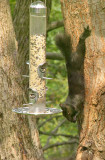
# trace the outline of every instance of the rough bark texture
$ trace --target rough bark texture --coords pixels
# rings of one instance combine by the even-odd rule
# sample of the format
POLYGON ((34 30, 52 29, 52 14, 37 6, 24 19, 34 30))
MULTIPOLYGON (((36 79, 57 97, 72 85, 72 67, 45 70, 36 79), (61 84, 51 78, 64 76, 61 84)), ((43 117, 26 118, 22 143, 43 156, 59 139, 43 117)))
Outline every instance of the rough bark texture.
POLYGON ((73 48, 74 52, 75 51, 79 38, 80 34, 83 32, 83 28, 89 25, 89 26, 91 30, 91 35, 86 41, 86 55, 84 67, 85 67, 84 71, 85 77, 84 75, 85 81, 85 98, 84 113, 83 122, 81 126, 82 127, 80 135, 80 143, 78 148, 76 160, 104 160, 105 158, 105 19, 104 21, 105 13, 105 1, 103 0, 61 0, 61 4, 64 18, 65 29, 66 33, 70 34, 72 38, 73 48))
POLYGON ((16 62, 16 55, 17 51, 16 44, 15 35, 13 29, 12 21, 10 13, 9 3, 8 0, 0 0, 0 160, 43 160, 43 153, 40 145, 38 132, 37 130, 35 117, 31 117, 20 115, 13 113, 12 112, 12 108, 14 108, 21 107, 25 100, 25 96, 21 82, 20 73, 17 67, 16 62))
POLYGON ((31 1, 32 0, 29 0, 25 1, 27 0, 20 1, 22 0, 17 0, 16 3, 15 9, 14 12, 14 26, 16 37, 18 44, 18 64, 20 68, 21 72, 21 76, 23 74, 28 74, 28 65, 26 65, 26 63, 29 59, 29 8, 31 1))

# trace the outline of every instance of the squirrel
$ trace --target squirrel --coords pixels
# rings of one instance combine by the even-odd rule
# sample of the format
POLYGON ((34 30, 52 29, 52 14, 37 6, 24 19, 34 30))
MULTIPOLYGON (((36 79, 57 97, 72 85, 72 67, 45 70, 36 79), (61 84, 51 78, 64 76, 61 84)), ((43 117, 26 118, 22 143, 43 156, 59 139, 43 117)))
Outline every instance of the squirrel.
POLYGON ((55 39, 56 45, 60 50, 64 57, 65 58, 67 71, 68 77, 68 82, 69 90, 68 95, 66 101, 62 104, 60 104, 61 109, 62 107, 63 113, 63 114, 69 121, 74 122, 78 119, 77 118, 78 113, 82 111, 83 110, 84 98, 85 95, 84 90, 84 70, 83 65, 84 67, 85 49, 85 42, 86 38, 90 36, 91 32, 92 31, 88 28, 90 27, 88 25, 84 30, 79 39, 79 41, 76 48, 76 52, 72 53, 72 43, 71 36, 66 34, 67 33, 61 33, 56 35, 55 39))

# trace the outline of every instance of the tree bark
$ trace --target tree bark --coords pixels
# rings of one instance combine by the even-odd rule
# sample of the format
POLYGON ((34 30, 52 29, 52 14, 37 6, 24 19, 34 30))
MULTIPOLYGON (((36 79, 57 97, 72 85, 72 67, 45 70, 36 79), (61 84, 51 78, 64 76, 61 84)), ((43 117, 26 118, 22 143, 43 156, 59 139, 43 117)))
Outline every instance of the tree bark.
POLYGON ((0 0, 0 160, 43 160, 43 153, 40 144, 38 132, 37 130, 35 117, 31 117, 20 115, 13 113, 12 112, 12 108, 14 108, 21 107, 24 102, 26 102, 26 100, 21 78, 20 74, 20 70, 17 67, 16 63, 17 45, 15 38, 12 21, 10 13, 9 3, 8 0, 4 0, 4 1, 0 0))
POLYGON ((91 30, 91 35, 86 41, 86 56, 84 66, 85 89, 85 99, 83 113, 83 121, 81 125, 82 128, 80 134, 80 141, 78 149, 77 154, 76 160, 104 160, 105 158, 105 103, 105 19, 104 21, 105 13, 105 4, 104 0, 96 0, 98 1, 90 0, 83 0, 85 1, 79 0, 61 0, 61 3, 64 20, 65 30, 66 33, 70 34, 72 38, 73 49, 75 52, 79 37, 83 30, 88 24, 91 30))
POLYGON ((29 59, 29 8, 31 1, 32 0, 29 0, 25 1, 27 0, 20 1, 22 0, 18 0, 16 1, 16 5, 15 7, 13 19, 14 23, 14 28, 16 36, 16 37, 18 44, 18 56, 17 54, 18 64, 21 71, 21 76, 22 74, 24 75, 28 74, 28 65, 27 67, 26 63, 29 59))

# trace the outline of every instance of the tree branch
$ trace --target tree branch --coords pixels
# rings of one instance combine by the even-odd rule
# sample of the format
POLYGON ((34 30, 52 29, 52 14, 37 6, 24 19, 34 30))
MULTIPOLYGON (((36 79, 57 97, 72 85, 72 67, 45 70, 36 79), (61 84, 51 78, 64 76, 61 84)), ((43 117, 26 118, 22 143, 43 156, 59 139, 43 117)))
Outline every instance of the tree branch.
POLYGON ((58 60, 64 60, 64 58, 62 54, 60 53, 56 53, 48 52, 46 53, 46 57, 47 59, 58 60))
POLYGON ((53 133, 55 133, 61 125, 65 123, 66 119, 63 119, 52 132, 53 133))
POLYGON ((48 32, 53 30, 64 26, 64 24, 63 20, 61 21, 55 21, 48 25, 47 29, 47 33, 48 32))
POLYGON ((60 115, 55 115, 57 116, 53 116, 49 118, 40 124, 39 123, 38 128, 40 128, 48 122, 54 118, 58 118, 62 116, 60 115))
POLYGON ((57 134, 44 132, 39 130, 39 133, 42 134, 52 136, 62 136, 70 138, 77 139, 78 141, 79 137, 78 136, 74 136, 65 134, 57 134))
MULTIPOLYGON (((67 120, 65 119, 59 123, 56 128, 54 128, 51 132, 51 134, 55 134, 58 130, 58 128, 67 120)), ((53 136, 49 136, 47 140, 47 142, 45 146, 48 146, 49 142, 52 137, 53 136)))
POLYGON ((75 144, 76 142, 78 145, 78 141, 76 140, 70 140, 72 141, 67 141, 59 143, 57 143, 49 145, 43 147, 43 151, 44 151, 51 148, 56 147, 63 145, 75 144))

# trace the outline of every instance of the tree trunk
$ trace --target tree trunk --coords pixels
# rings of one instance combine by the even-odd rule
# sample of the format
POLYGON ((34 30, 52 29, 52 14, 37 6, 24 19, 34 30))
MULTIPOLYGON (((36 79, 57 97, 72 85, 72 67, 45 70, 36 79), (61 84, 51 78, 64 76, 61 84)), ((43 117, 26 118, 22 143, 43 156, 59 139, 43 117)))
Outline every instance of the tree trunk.
POLYGON ((0 95, 0 160, 43 160, 43 153, 40 145, 38 132, 37 130, 35 117, 29 118, 31 117, 16 114, 12 112, 12 108, 14 108, 21 107, 25 100, 26 101, 21 78, 19 70, 17 67, 16 62, 16 58, 17 50, 15 36, 11 17, 10 12, 9 4, 8 0, 4 0, 4 1, 0 0, 0 90, 1 88, 0 95))
POLYGON ((105 158, 105 19, 104 21, 105 13, 105 4, 104 0, 96 0, 98 1, 90 0, 61 0, 61 4, 63 13, 65 29, 66 33, 70 34, 72 38, 73 49, 75 52, 79 37, 83 30, 88 24, 91 30, 91 35, 86 41, 86 56, 84 65, 85 91, 85 98, 83 116, 83 121, 81 125, 82 128, 80 134, 80 141, 78 149, 77 154, 76 160, 104 160, 105 158))

